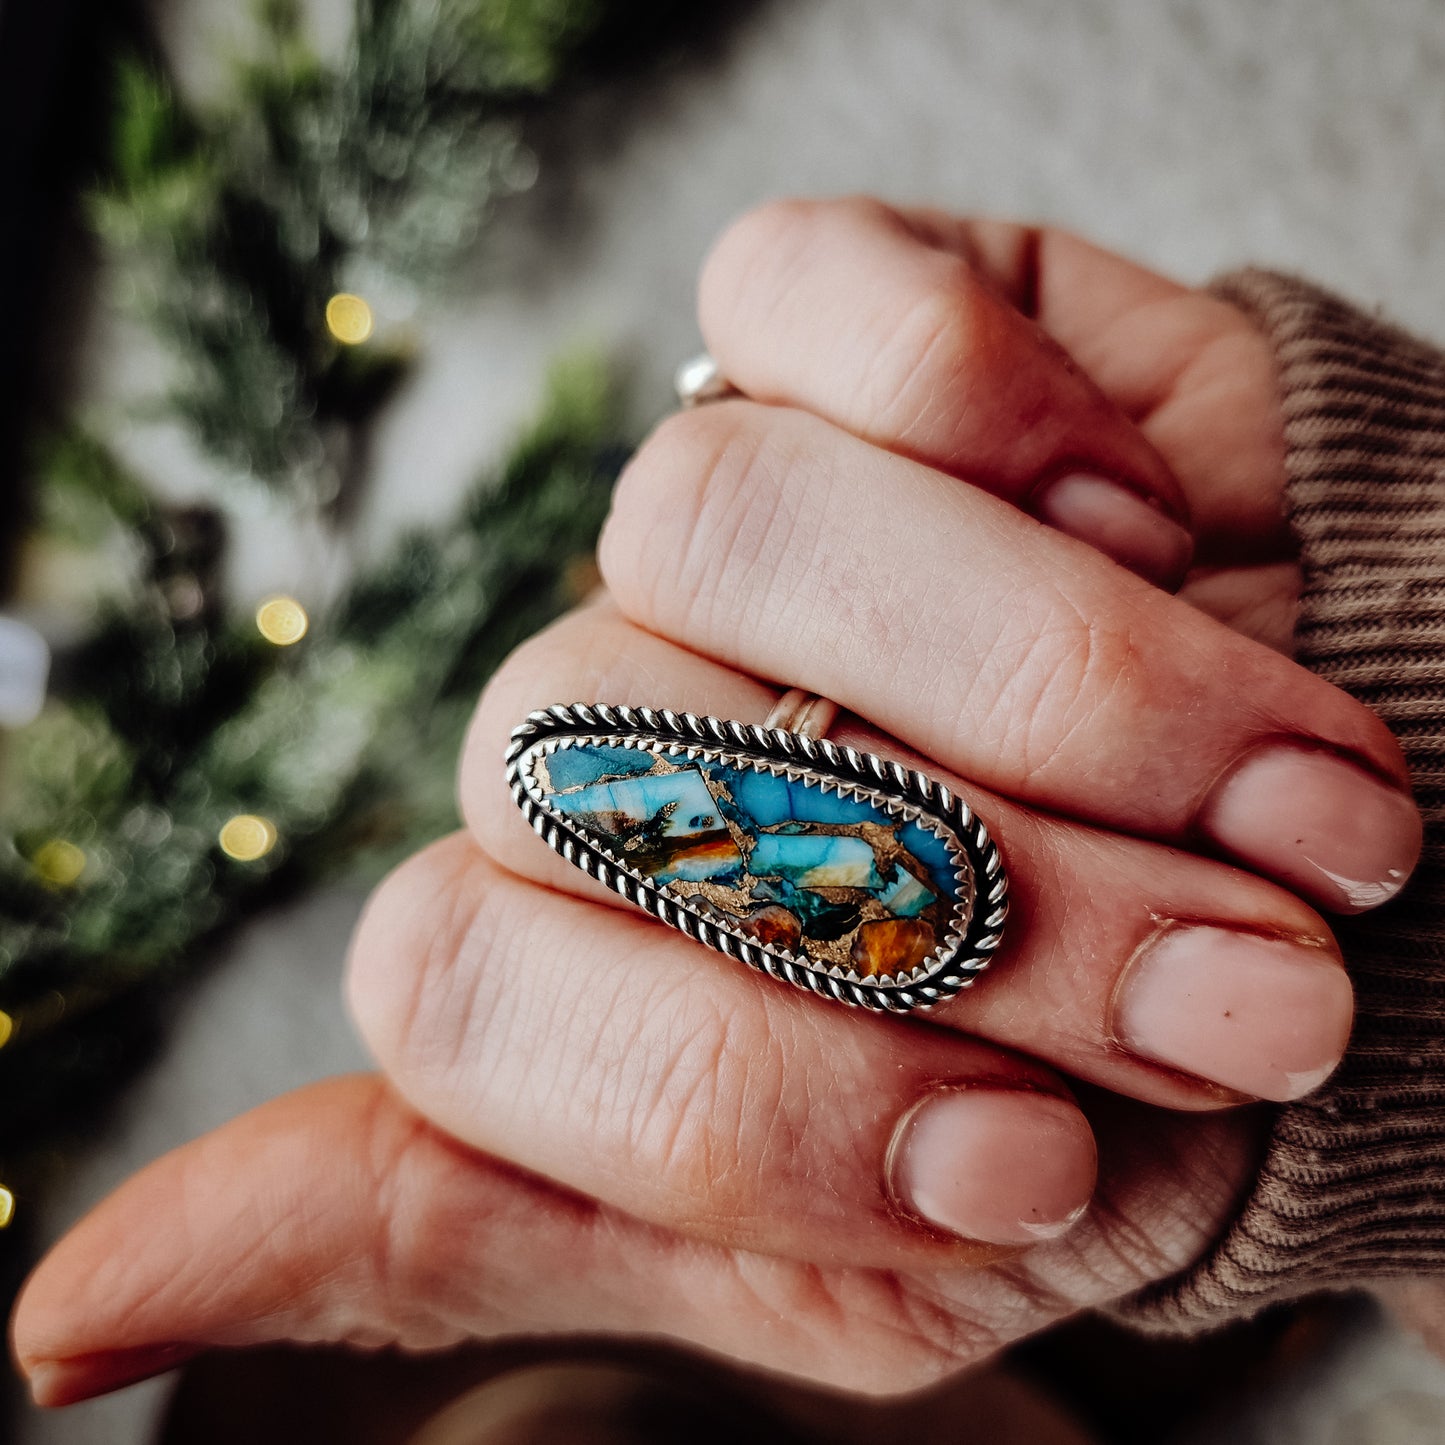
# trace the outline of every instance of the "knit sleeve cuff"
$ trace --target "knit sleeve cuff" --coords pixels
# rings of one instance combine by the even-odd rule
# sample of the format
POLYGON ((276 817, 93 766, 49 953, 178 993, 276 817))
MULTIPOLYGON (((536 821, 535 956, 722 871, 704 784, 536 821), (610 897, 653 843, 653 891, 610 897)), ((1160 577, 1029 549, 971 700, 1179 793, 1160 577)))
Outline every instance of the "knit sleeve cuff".
POLYGON ((1250 315, 1273 347, 1284 399, 1289 519, 1299 544, 1304 577, 1296 654, 1299 660, 1375 709, 1393 729, 1407 753, 1426 826, 1425 852, 1411 884, 1393 904, 1335 927, 1357 991, 1357 1020, 1346 1059, 1326 1087, 1278 1112, 1255 1186, 1228 1231, 1193 1269, 1128 1300, 1114 1312, 1137 1328, 1196 1331, 1309 1292, 1445 1270, 1445 480, 1445 354, 1301 281, 1252 269, 1224 278, 1215 292, 1250 315))

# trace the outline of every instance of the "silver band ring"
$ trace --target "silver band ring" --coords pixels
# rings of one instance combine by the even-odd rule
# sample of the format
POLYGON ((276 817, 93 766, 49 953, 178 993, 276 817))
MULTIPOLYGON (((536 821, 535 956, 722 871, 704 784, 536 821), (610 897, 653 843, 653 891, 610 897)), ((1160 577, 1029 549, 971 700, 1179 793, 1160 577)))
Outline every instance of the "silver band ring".
POLYGON ((770 711, 763 725, 767 729, 782 730, 816 739, 824 738, 836 719, 839 709, 837 704, 816 694, 795 688, 783 694, 770 711))
POLYGON ((1000 947, 1009 889, 1001 852, 968 802, 929 775, 820 737, 837 708, 815 695, 793 690, 780 699, 765 725, 664 710, 576 702, 535 711, 514 730, 504 763, 511 794, 534 831, 559 855, 686 936, 800 989, 854 1006, 897 1013, 934 1006, 974 983, 1000 947))
POLYGON ((684 408, 691 408, 706 403, 741 395, 740 391, 722 375, 717 363, 711 355, 704 352, 683 363, 675 373, 674 384, 679 403, 684 408))

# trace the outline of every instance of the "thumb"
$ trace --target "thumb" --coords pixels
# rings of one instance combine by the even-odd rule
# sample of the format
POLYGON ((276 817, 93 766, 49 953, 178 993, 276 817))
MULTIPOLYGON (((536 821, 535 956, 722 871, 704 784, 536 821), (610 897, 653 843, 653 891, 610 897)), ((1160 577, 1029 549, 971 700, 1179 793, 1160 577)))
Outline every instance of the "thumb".
POLYGON ((584 1246, 595 1210, 463 1148, 426 1125, 373 1076, 334 1079, 274 1101, 153 1163, 94 1210, 38 1265, 21 1294, 12 1319, 12 1350, 38 1404, 68 1404, 165 1370, 207 1347, 284 1340, 434 1348, 511 1324, 535 1324, 552 1306, 579 1319, 603 1315, 561 1282, 570 1298, 547 1300, 559 1281, 544 1271, 543 1254, 584 1246))
MULTIPOLYGON (((699 1244, 570 1194, 456 1143, 412 1112, 377 1077, 357 1076, 321 1083, 272 1102, 153 1163, 98 1206, 36 1268, 15 1306, 11 1347, 39 1405, 69 1404, 164 1371, 207 1348, 291 1341, 424 1350, 505 1334, 644 1333, 676 1337, 717 1352, 856 1389, 897 1390, 929 1383, 961 1362, 952 1326, 922 1337, 915 1325, 924 1312, 896 1277, 854 1269, 835 1279, 810 1264, 699 1244)), ((981 1354, 993 1341, 982 1330, 974 1350, 981 1354)))

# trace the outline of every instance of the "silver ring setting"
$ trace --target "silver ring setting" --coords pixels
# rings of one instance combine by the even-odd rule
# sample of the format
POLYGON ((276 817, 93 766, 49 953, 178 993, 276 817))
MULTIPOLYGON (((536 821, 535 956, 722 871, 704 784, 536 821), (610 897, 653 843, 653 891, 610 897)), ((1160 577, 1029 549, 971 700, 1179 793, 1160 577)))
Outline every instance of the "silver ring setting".
MULTIPOLYGON (((928 775, 800 730, 642 708, 579 703, 536 711, 515 729, 505 758, 513 798, 535 831, 559 855, 669 925, 718 952, 810 993, 864 1009, 897 1013, 933 1007, 969 987, 988 966, 1002 939, 1009 885, 1000 851, 968 803, 928 775)), ((779 701, 795 724, 819 723, 818 699, 802 694, 779 701)))

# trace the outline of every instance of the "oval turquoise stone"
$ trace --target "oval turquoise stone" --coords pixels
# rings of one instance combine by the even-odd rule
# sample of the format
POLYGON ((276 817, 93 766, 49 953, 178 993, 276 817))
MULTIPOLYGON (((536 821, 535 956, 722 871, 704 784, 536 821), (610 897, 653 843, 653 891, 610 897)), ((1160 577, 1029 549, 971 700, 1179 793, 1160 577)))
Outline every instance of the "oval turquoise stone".
POLYGON ((531 762, 532 775, 546 803, 580 832, 601 842, 613 857, 737 933, 829 967, 853 970, 863 978, 906 975, 926 963, 956 927, 958 879, 947 840, 931 829, 879 804, 813 781, 735 762, 699 760, 679 750, 569 741, 531 762))

